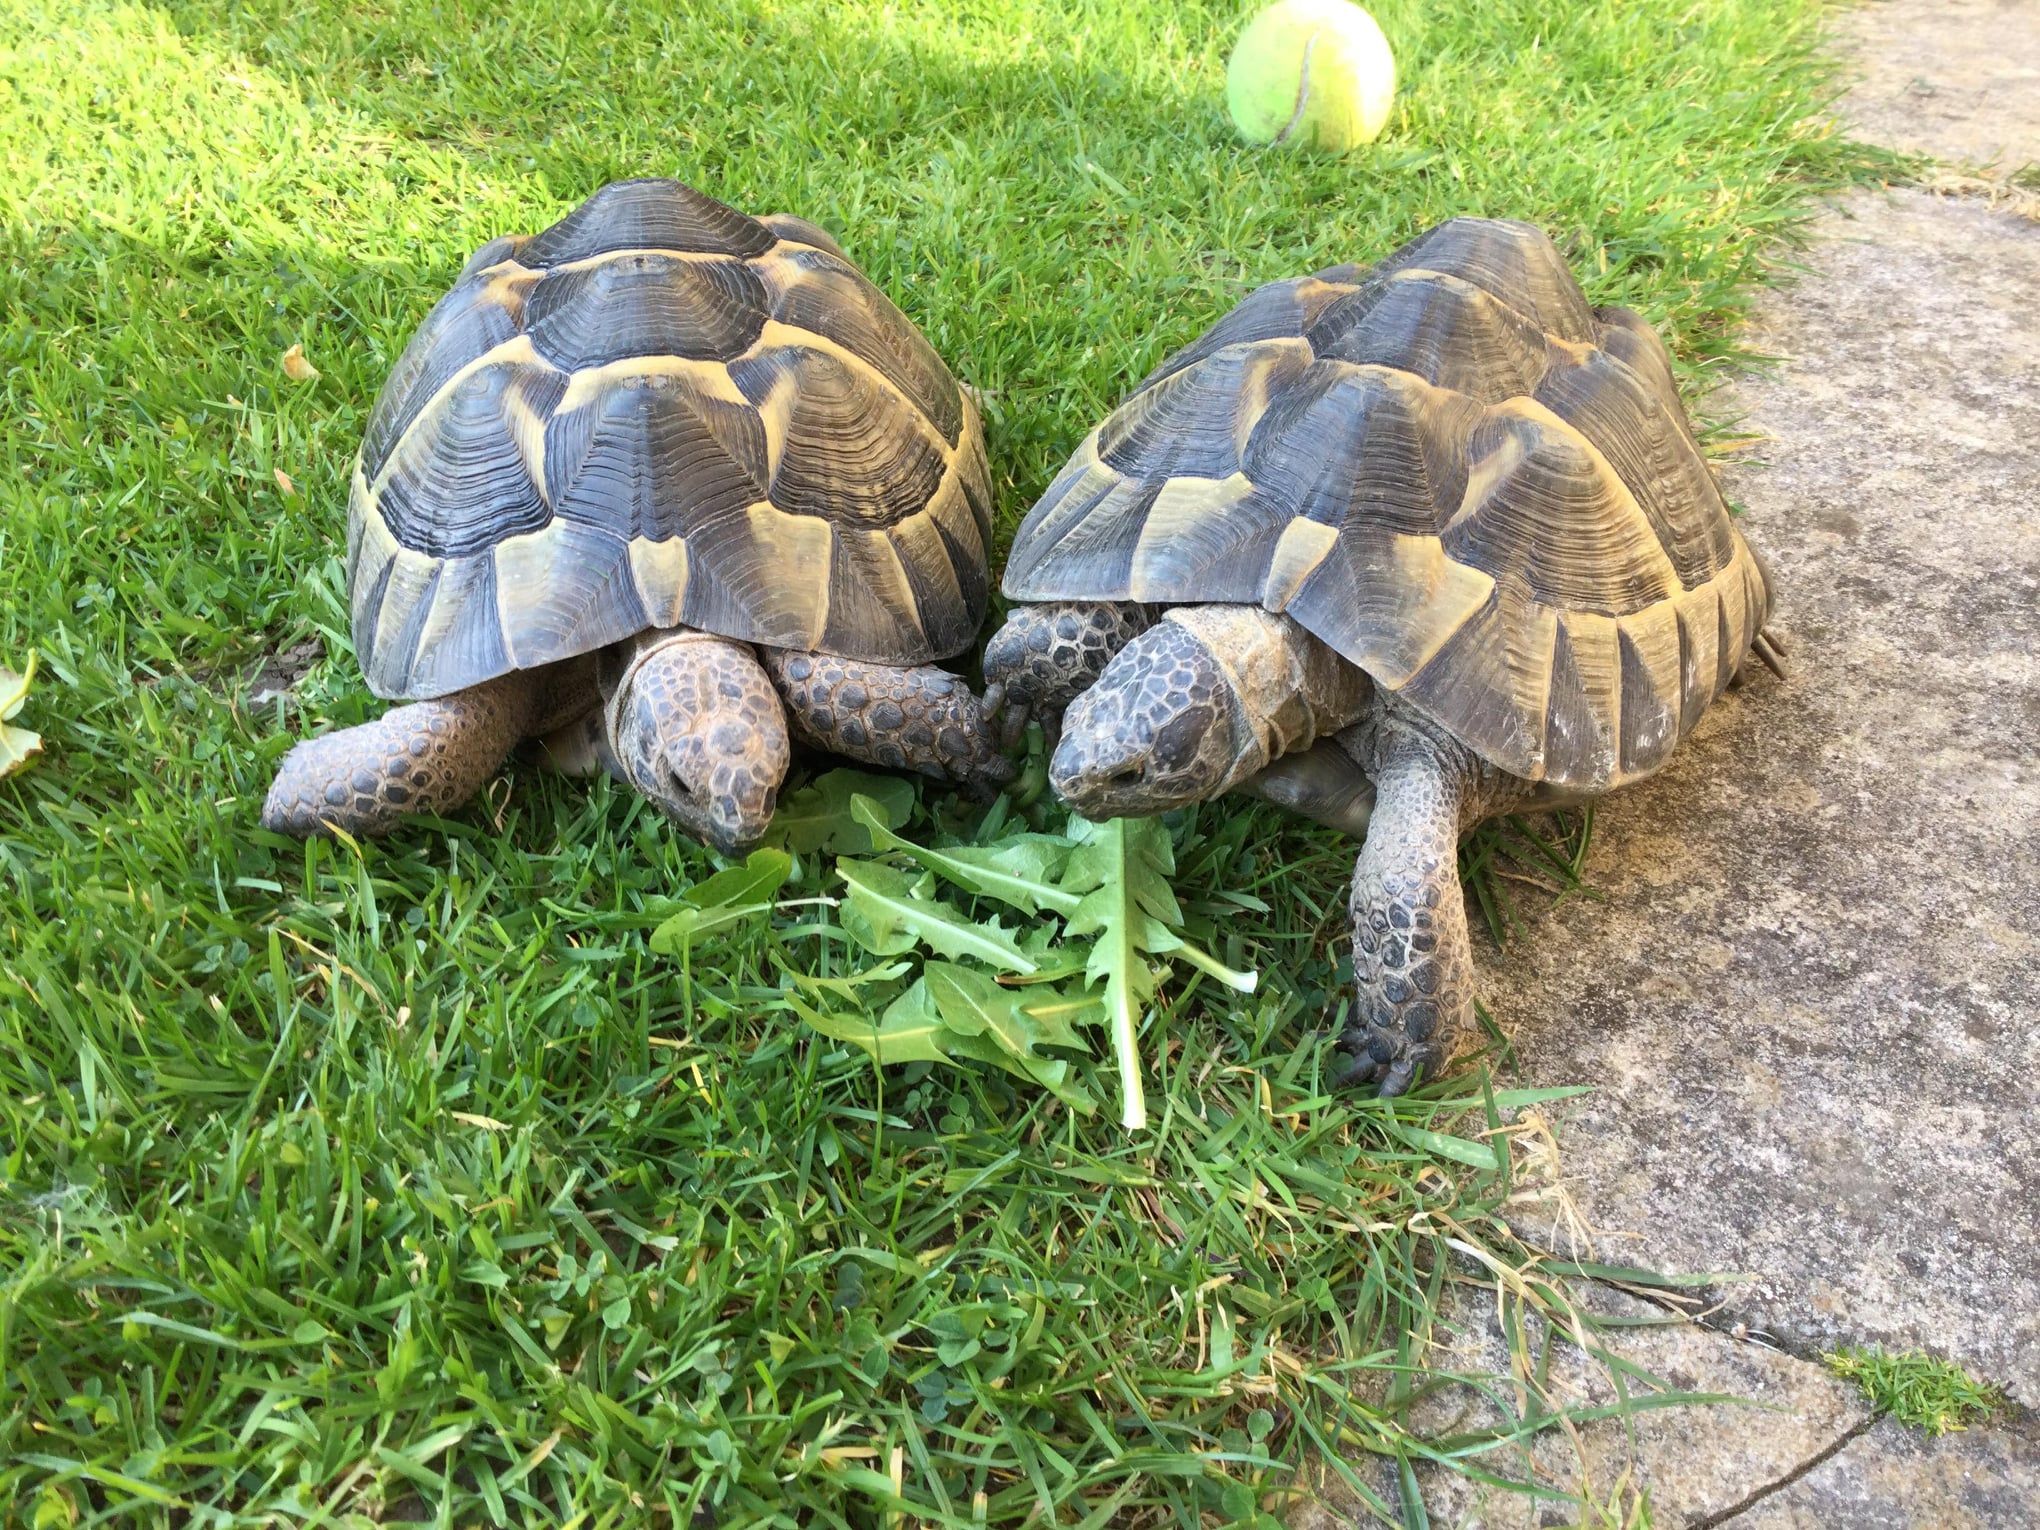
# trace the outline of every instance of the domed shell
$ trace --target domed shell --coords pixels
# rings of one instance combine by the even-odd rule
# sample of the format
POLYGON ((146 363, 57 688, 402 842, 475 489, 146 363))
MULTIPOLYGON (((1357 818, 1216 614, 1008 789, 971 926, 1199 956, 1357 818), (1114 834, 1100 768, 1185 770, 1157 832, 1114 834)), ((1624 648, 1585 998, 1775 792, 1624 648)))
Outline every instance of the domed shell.
POLYGON ((976 635, 987 600, 990 494, 981 427, 972 403, 915 327, 812 225, 784 215, 755 220, 673 180, 613 183, 539 235, 498 239, 479 250, 403 352, 372 413, 352 478, 348 572, 355 648, 371 689, 388 698, 431 698, 659 628, 683 625, 740 640, 889 664, 925 663, 959 653, 976 635))
POLYGON ((1633 312, 1590 308, 1551 240, 1529 224, 1461 218, 1435 228, 1369 271, 1347 265, 1264 287, 1154 373, 1092 433, 1019 528, 1003 581, 1009 598, 1255 603, 1284 612, 1494 763, 1525 780, 1599 791, 1653 771, 1739 668, 1769 609, 1766 578, 1734 525, 1688 425, 1661 341, 1633 312))

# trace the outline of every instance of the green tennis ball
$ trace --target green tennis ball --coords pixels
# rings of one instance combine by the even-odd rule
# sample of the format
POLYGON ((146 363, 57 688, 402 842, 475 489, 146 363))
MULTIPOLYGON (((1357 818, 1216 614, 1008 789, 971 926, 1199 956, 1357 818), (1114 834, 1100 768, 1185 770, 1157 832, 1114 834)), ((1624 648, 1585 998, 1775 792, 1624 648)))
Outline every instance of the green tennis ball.
POLYGON ((1257 143, 1299 143, 1340 152, 1371 141, 1379 135, 1390 113, 1395 89, 1395 61, 1388 41, 1371 15, 1347 0, 1281 0, 1252 19, 1234 47, 1227 69, 1227 104, 1234 123, 1246 138, 1257 143))

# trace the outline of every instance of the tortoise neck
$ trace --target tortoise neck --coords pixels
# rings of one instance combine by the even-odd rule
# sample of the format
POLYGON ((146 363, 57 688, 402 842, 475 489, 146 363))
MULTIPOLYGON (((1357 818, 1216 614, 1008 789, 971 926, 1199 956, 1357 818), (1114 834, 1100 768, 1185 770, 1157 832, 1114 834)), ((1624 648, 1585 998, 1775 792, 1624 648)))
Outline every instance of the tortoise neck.
POLYGON ((1254 606, 1217 604, 1171 608, 1164 619, 1185 628, 1210 656, 1237 694, 1245 732, 1232 773, 1222 790, 1230 790, 1286 754, 1309 749, 1318 739, 1348 726, 1361 715, 1372 687, 1365 674, 1289 617, 1254 606))

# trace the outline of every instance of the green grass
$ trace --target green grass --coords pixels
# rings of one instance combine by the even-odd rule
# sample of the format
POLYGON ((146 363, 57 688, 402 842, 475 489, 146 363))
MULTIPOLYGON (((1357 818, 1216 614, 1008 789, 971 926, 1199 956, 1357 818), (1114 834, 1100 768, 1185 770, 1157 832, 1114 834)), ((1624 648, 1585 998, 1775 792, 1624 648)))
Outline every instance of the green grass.
MULTIPOLYGON (((1697 385, 1732 348, 1731 324, 1815 190, 1849 172, 1844 151, 1802 124, 1825 87, 1808 50, 1814 0, 1400 1, 1377 8, 1403 56, 1405 95, 1382 144, 1348 161, 1242 149, 1218 105, 1235 7, 1195 5, 622 4, 257 0, 232 6, 15 0, 0 16, 0 666, 40 665, 21 723, 47 748, 0 790, 0 1512, 5 1524, 707 1523, 992 1525, 1241 1522, 1320 1445, 1383 1458, 1355 1475, 1383 1512, 1421 1459, 1514 1478, 1521 1435, 1556 1418, 1532 1374, 1491 1388, 1510 1424, 1487 1435, 1423 1442, 1403 1424, 1428 1319, 1448 1282, 1500 1282, 1504 1310, 1565 1314, 1567 1277, 1505 1232, 1513 1141, 1477 1077, 1392 1108, 1327 1095, 1318 1021, 1340 992, 1346 847, 1257 811, 1205 809, 1175 826, 1184 912, 1225 963, 1265 973, 1254 998, 1172 981, 1150 1040, 1153 1129, 1135 1140, 989 1075, 874 1069, 792 1023, 776 972, 841 960, 825 929, 763 925, 694 950, 689 984, 646 935, 715 861, 622 792, 511 773, 468 812, 360 852, 269 837, 254 822, 265 781, 294 736, 372 715, 346 642, 340 552, 346 467, 382 375, 467 252, 501 231, 540 227, 610 177, 676 173, 750 210, 794 209, 825 223, 985 397, 1004 529, 1129 382, 1263 280, 1382 251, 1457 211, 1535 218, 1562 239, 1595 299, 1629 302, 1666 328, 1697 385), (261 654, 313 636, 326 646, 294 709, 245 703, 261 654), (321 375, 291 382, 279 358, 297 343, 321 375)), ((969 827, 931 799, 912 832, 969 827)))
POLYGON ((1962 1429, 1991 1415, 2003 1404, 2002 1394, 1955 1364, 1917 1352, 1890 1353, 1878 1347, 1840 1349, 1824 1357, 1834 1374, 1856 1383, 1877 1411, 1934 1436, 1962 1429))

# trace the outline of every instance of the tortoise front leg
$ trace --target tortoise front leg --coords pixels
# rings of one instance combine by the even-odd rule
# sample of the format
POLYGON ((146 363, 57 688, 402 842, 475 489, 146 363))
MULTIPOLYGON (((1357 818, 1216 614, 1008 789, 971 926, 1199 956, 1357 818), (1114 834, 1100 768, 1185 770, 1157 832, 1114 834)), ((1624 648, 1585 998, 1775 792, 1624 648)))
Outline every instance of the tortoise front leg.
POLYGON ((1445 1066, 1457 1040, 1471 1028, 1475 987, 1470 935, 1458 869, 1458 843, 1464 827, 1524 801, 1530 788, 1494 769, 1418 714, 1391 702, 1380 705, 1373 718, 1352 730, 1377 794, 1352 884, 1350 909, 1354 933, 1355 1009, 1340 1044, 1352 1054, 1341 1081, 1376 1084, 1381 1095, 1397 1095, 1445 1066))
POLYGON ((306 838, 339 830, 358 838, 386 835, 408 814, 448 812, 464 803, 494 774, 517 741, 525 735, 539 705, 541 680, 522 670, 444 698, 395 707, 374 721, 298 743, 286 756, 264 803, 262 826, 306 838))
POLYGON ((986 646, 982 668, 987 682, 986 709, 1000 724, 1002 748, 1014 747, 1031 716, 1040 718, 1052 749, 1063 714, 1070 703, 1097 680, 1118 653, 1153 624, 1151 609, 1135 602, 1072 601, 1024 605, 1014 608, 986 646))
POLYGON ((795 734, 811 745, 855 760, 920 773, 987 792, 1013 777, 1013 766, 1000 755, 982 703, 957 676, 933 666, 889 666, 820 654, 761 648, 760 657, 784 701, 795 734))

